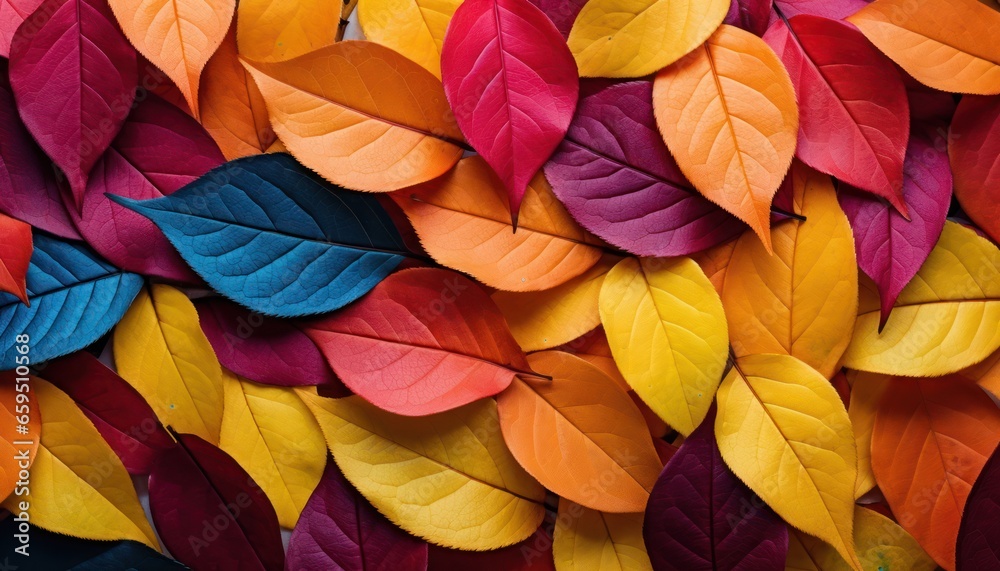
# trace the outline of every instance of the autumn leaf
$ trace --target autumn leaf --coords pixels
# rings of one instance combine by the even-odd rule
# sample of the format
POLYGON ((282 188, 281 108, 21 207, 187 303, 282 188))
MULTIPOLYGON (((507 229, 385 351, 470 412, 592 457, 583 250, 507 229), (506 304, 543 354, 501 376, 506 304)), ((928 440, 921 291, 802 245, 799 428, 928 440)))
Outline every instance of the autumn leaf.
POLYGON ((236 20, 236 37, 239 41, 239 54, 252 61, 269 62, 288 60, 334 43, 340 15, 337 4, 320 0, 297 0, 293 2, 275 2, 267 0, 241 0, 238 5, 236 20))
POLYGON ((652 569, 643 539, 641 514, 627 513, 623 514, 605 513, 590 509, 563 498, 559 502, 559 515, 553 536, 553 552, 557 571, 581 571, 592 569, 615 571, 643 571, 652 569))
POLYGON ((441 53, 446 31, 453 15, 461 3, 461 0, 407 0, 403 2, 396 2, 389 0, 359 0, 357 10, 359 24, 367 39, 384 45, 406 55, 436 76, 441 78, 441 53))

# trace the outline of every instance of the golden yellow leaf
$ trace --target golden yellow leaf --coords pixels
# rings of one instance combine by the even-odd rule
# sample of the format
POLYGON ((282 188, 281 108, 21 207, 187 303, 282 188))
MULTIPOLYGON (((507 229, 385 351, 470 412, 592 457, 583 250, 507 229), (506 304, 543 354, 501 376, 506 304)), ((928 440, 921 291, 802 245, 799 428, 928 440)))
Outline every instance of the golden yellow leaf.
POLYGON ((720 452, 728 467, 788 523, 831 544, 856 570, 861 568, 853 546, 853 511, 857 470, 856 447, 849 416, 840 398, 828 380, 802 361, 787 355, 751 355, 737 360, 719 389, 715 430, 720 452))
MULTIPOLYGON (((225 403, 219 447, 235 459, 254 479, 271 501, 282 527, 293 528, 301 512, 320 480, 326 463, 326 445, 320 428, 296 389, 254 383, 226 371, 224 375, 225 403)), ((299 390, 315 393, 315 388, 299 390)))
POLYGON ((870 280, 861 280, 858 314, 853 337, 844 356, 844 365, 849 368, 902 376, 936 376, 948 374, 981 362, 1000 347, 1000 260, 1000 249, 974 232, 948 220, 937 244, 915 277, 901 292, 883 331, 879 334, 879 301, 876 288, 870 280))
POLYGON ((727 324, 721 302, 711 283, 696 263, 689 258, 637 259, 627 258, 616 265, 605 278, 599 300, 601 319, 618 369, 638 396, 669 425, 685 435, 690 434, 706 416, 724 371, 728 350, 727 324))
POLYGON ((155 412, 162 423, 179 432, 194 434, 213 444, 218 444, 223 412, 223 392, 221 367, 210 344, 202 331, 196 309, 183 292, 164 284, 154 284, 140 292, 124 317, 114 330, 113 343, 115 360, 119 374, 139 391, 155 412))
POLYGON ((21 500, 30 503, 29 513, 31 524, 58 533, 94 540, 135 540, 158 550, 158 542, 141 506, 129 475, 118 457, 111 449, 91 422, 68 395, 43 379, 31 378, 35 400, 32 413, 41 415, 41 440, 31 471, 28 495, 11 495, 2 505, 16 515, 21 512, 21 500))
POLYGON ((556 571, 635 571, 652 570, 642 533, 643 514, 610 514, 590 509, 561 498, 559 502, 558 516, 553 535, 553 553, 556 571))
POLYGON ((848 371, 848 377, 851 381, 851 390, 848 411, 856 441, 858 464, 858 476, 855 488, 855 497, 859 498, 871 490, 877 485, 871 462, 871 455, 872 435, 878 403, 891 377, 878 374, 854 371, 848 371))
POLYGON ((767 353, 785 353, 799 358, 830 379, 838 369, 838 362, 850 342, 857 304, 856 286, 858 275, 853 236, 847 217, 840 208, 830 177, 819 173, 797 161, 791 171, 795 211, 807 218, 804 222, 792 220, 775 227, 772 233, 773 256, 748 232, 740 238, 728 266, 722 299, 730 325, 730 339, 736 356, 767 353))
POLYGON ((382 513, 404 530, 439 545, 464 550, 489 550, 513 544, 530 536, 539 527, 544 515, 544 489, 519 466, 505 445, 500 431, 496 405, 492 399, 485 399, 442 413, 421 417, 405 417, 386 412, 356 396, 339 399, 328 399, 301 392, 302 397, 318 420, 337 465, 349 481, 382 513))
POLYGON ((237 33, 240 54, 250 60, 264 62, 287 60, 334 43, 340 17, 339 4, 328 0, 240 0, 237 13, 237 33))
POLYGON ((359 0, 358 5, 358 20, 366 38, 403 53, 439 78, 441 77, 440 64, 441 50, 448 24, 462 0, 359 0))
POLYGON ((590 0, 584 6, 575 20, 568 39, 569 46, 577 62, 581 77, 641 77, 653 73, 677 60, 704 42, 720 26, 728 11, 730 3, 726 0, 590 0))

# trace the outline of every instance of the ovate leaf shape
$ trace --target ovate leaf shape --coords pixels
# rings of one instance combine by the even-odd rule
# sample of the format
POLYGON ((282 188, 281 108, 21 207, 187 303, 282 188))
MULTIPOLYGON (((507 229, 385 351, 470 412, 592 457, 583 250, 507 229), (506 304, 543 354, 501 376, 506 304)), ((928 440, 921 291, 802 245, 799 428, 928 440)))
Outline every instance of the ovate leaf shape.
MULTIPOLYGON (((199 96, 202 123, 228 160, 265 152, 276 140, 276 136, 270 124, 265 101, 256 84, 240 62, 237 50, 236 27, 232 25, 224 40, 207 64, 199 96)), ((276 8, 287 6, 296 7, 301 3, 269 3, 276 8)), ((318 20, 321 15, 334 14, 334 10, 323 10, 313 14, 318 20)), ((240 3, 240 11, 249 10, 250 2, 240 3)))
POLYGON ((500 424, 505 441, 518 462, 544 486, 560 496, 588 507, 606 512, 631 513, 643 511, 661 466, 641 413, 626 392, 609 377, 594 366, 575 356, 557 351, 547 351, 530 355, 527 360, 535 371, 553 377, 551 381, 544 379, 517 378, 497 399, 500 424))
POLYGON ((746 486, 725 465, 715 442, 713 413, 686 439, 664 468, 657 481, 645 511, 643 530, 646 545, 654 546, 649 555, 657 571, 692 571, 782 569, 788 545, 787 525, 769 508, 761 503, 746 486))
POLYGON ((872 433, 879 401, 887 387, 891 377, 874 373, 848 371, 848 378, 852 380, 848 410, 856 440, 858 463, 858 476, 855 489, 855 497, 860 498, 873 489, 877 484, 871 462, 872 433))
POLYGON ((31 468, 29 492, 25 495, 11 495, 2 505, 12 512, 19 513, 18 505, 21 499, 30 503, 30 524, 52 531, 86 539, 109 540, 127 539, 137 541, 158 550, 157 539, 147 520, 128 474, 118 458, 70 397, 44 380, 35 378, 31 380, 34 399, 31 414, 41 415, 41 441, 31 468))
POLYGON ((871 0, 774 0, 774 4, 788 19, 801 14, 818 16, 834 20, 840 20, 852 15, 869 4, 871 0))
POLYGON ((284 554, 277 518, 274 509, 254 479, 229 455, 202 439, 190 434, 178 434, 178 446, 159 456, 149 479, 149 507, 159 536, 171 554, 183 563, 195 568, 220 569, 225 568, 261 571, 283 568, 284 554))
POLYGON ((435 268, 413 268, 393 274, 360 301, 338 312, 307 324, 306 332, 320 348, 337 375, 352 391, 385 410, 404 415, 424 415, 451 409, 484 397, 495 395, 507 387, 518 373, 532 374, 526 358, 511 335, 499 310, 479 285, 458 274, 435 268))
POLYGON ((32 244, 32 231, 30 225, 0 213, 0 292, 11 293, 23 302, 27 304, 26 277, 33 249, 32 244))
POLYGON ((956 548, 956 570, 961 571, 970 571, 994 567, 1000 564, 1000 544, 997 540, 997 528, 992 524, 1000 515, 1000 453, 995 449, 979 474, 969 494, 967 504, 963 513, 956 548))
POLYGON ((806 221, 789 221, 776 226, 773 232, 773 255, 749 233, 740 238, 727 269, 722 299, 730 325, 730 337, 736 356, 766 353, 783 353, 797 357, 829 378, 836 372, 840 358, 850 341, 855 318, 852 311, 858 304, 854 285, 858 282, 854 243, 849 222, 840 207, 830 178, 796 162, 791 171, 795 209, 806 221))
POLYGON ((187 104, 195 117, 199 117, 198 94, 202 70, 221 43, 228 29, 235 10, 236 0, 109 0, 109 4, 125 35, 141 54, 166 74, 182 93, 187 104))
POLYGON ((72 398, 118 456, 129 473, 135 475, 148 474, 157 455, 162 451, 173 447, 175 442, 160 423, 151 407, 135 389, 91 354, 81 351, 47 364, 43 372, 45 379, 64 391, 72 398))
POLYGON ((329 399, 302 393, 320 424, 337 465, 350 483, 383 514, 404 530, 435 544, 466 550, 496 549, 523 540, 536 530, 544 517, 544 489, 520 467, 505 445, 500 431, 496 405, 491 399, 484 399, 456 409, 423 418, 399 416, 382 410, 356 396, 339 399, 329 399))
POLYGON ((405 251, 391 222, 374 197, 346 192, 331 186, 286 154, 266 154, 238 159, 212 171, 187 187, 164 198, 140 201, 115 196, 114 200, 152 220, 164 233, 185 260, 216 291, 245 306, 265 314, 288 317, 332 311, 358 298, 380 281, 401 262, 405 251))
POLYGON ((729 9, 730 0, 591 0, 585 4, 575 20, 568 39, 569 46, 578 64, 581 77, 640 77, 651 74, 673 63, 702 44, 721 24, 729 9))
POLYGON ((880 303, 880 327, 884 326, 899 294, 919 270, 939 238, 951 203, 952 177, 946 150, 938 147, 928 132, 914 131, 911 135, 904 166, 903 198, 909 208, 909 221, 881 200, 873 200, 856 192, 842 190, 838 195, 841 205, 851 224, 859 267, 878 284, 880 303))
POLYGON ((118 373, 142 395, 163 423, 175 429, 198 435, 211 442, 218 442, 223 413, 223 391, 221 366, 199 325, 197 311, 183 292, 165 284, 153 284, 141 292, 114 332, 113 341, 115 361, 118 373))
POLYGON ((13 37, 18 27, 27 19, 33 20, 31 25, 37 27, 39 21, 45 18, 40 16, 30 17, 44 0, 0 0, 0 56, 8 58, 13 37))
POLYGON ((258 482, 274 507, 281 525, 289 529, 294 528, 301 512, 320 480, 326 461, 326 447, 321 430, 307 407, 294 389, 257 384, 226 372, 224 378, 225 403, 219 447, 231 456, 258 482))
POLYGON ((954 222, 946 222, 940 239, 914 278, 901 292, 885 328, 878 333, 880 306, 875 286, 866 280, 861 282, 858 316, 852 340, 844 356, 844 366, 854 369, 907 376, 932 376, 948 374, 980 362, 1000 346, 1000 330, 996 326, 1000 317, 1000 250, 986 239, 954 222))
POLYGON ((394 525, 374 508, 343 476, 334 462, 329 461, 292 534, 288 547, 286 569, 342 569, 346 571, 392 570, 397 571, 426 571, 428 559, 428 544, 408 534, 394 525))
POLYGON ((222 366, 244 377, 260 383, 286 386, 339 384, 322 354, 308 336, 291 322, 262 315, 220 298, 201 299, 195 303, 199 316, 201 327, 212 346, 222 366))
POLYGON ((733 0, 723 23, 739 27, 758 36, 763 36, 768 26, 772 12, 772 0, 733 0))
POLYGON ((760 38, 738 28, 724 25, 689 56, 658 72, 653 87, 653 106, 659 130, 681 170, 703 195, 748 224, 770 251, 770 208, 772 199, 788 170, 795 149, 799 123, 799 114, 793 85, 779 58, 760 38))
POLYGON ((465 143, 446 100, 440 81, 425 69, 388 48, 372 42, 346 41, 325 47, 288 61, 276 63, 243 62, 264 95, 273 129, 291 153, 328 180, 351 189, 381 192, 395 190, 435 178, 450 169, 462 155, 465 143))
POLYGON ((872 464, 878 485, 901 524, 940 566, 954 570, 956 540, 963 511, 972 486, 988 458, 1000 442, 1000 412, 987 394, 974 384, 957 379, 915 379, 895 378, 887 387, 877 411, 872 438, 872 464))
MULTIPOLYGON (((559 498, 559 514, 553 535, 553 553, 557 571, 583 571, 593 569, 613 571, 653 571, 643 539, 642 530, 643 519, 641 513, 605 513, 582 506, 564 498, 559 498)), ((652 545, 654 550, 660 546, 652 545)))
POLYGON ((582 96, 566 136, 545 166, 545 174, 557 196, 574 218, 587 229, 616 246, 638 255, 653 256, 671 256, 691 254, 738 235, 744 228, 735 218, 700 195, 679 170, 657 129, 652 106, 652 82, 635 81, 607 86, 582 96))
POLYGON ((599 295, 605 277, 620 258, 607 253, 601 260, 586 272, 554 288, 540 292, 513 292, 497 291, 491 297, 503 314, 515 339, 524 351, 534 351, 548 349, 567 343, 592 330, 600 325, 600 316, 598 306, 599 295))
POLYGON ((340 15, 334 6, 322 0, 299 0, 295 2, 275 2, 267 0, 243 0, 239 2, 236 20, 240 54, 251 60, 265 62, 287 60, 334 43, 340 15))
MULTIPOLYGON (((36 379, 11 371, 0 373, 0 452, 0 497, 6 498, 14 492, 18 482, 23 480, 21 471, 29 469, 36 457, 40 439, 41 421, 36 411, 31 410, 34 396, 31 384, 36 379), (19 425, 27 428, 26 434, 19 434, 16 429, 19 425), (17 378, 26 379, 18 382, 17 378)), ((21 499, 15 496, 14 505, 20 504, 21 499)), ((12 510, 16 515, 24 510, 12 510)))
POLYGON ((993 42, 984 42, 1000 24, 1000 13, 974 0, 926 0, 916 4, 903 0, 880 0, 864 8, 849 18, 875 45, 921 83, 945 91, 988 95, 1000 93, 1000 46, 993 42))
POLYGON ((964 210, 973 221, 996 241, 1000 240, 1000 169, 1000 98, 990 97, 966 96, 960 102, 950 127, 948 147, 954 179, 955 195, 964 210))
POLYGON ((507 191, 513 225, 517 226, 518 214, 526 188, 565 135, 576 106, 579 88, 576 64, 563 38, 550 19, 528 0, 465 0, 455 12, 442 48, 441 72, 447 97, 458 123, 469 142, 498 175, 507 191))
POLYGON ((0 371, 16 367, 16 335, 29 335, 31 364, 36 364, 74 352, 98 340, 120 320, 143 284, 140 276, 123 272, 101 260, 83 245, 60 240, 38 233, 33 239, 34 249, 26 278, 28 306, 12 294, 0 292, 0 371))
POLYGON ((579 227, 557 200, 544 177, 538 173, 525 191, 516 232, 512 229, 509 202, 504 187, 481 157, 475 156, 461 160, 453 170, 436 180, 392 194, 393 198, 406 214, 416 231, 424 248, 442 265, 468 273, 486 285, 507 291, 537 291, 555 287, 583 273, 597 262, 602 252, 602 242, 579 227))
POLYGON ((359 24, 366 38, 405 54, 437 77, 441 77, 441 53, 446 31, 453 15, 460 4, 461 0, 406 0, 402 2, 395 2, 391 0, 359 0, 357 9, 359 24))
POLYGON ((854 494, 857 470, 855 441, 848 414, 836 391, 824 377, 805 363, 789 355, 751 355, 737 360, 719 389, 715 430, 719 451, 729 468, 788 523, 830 544, 857 570, 860 564, 853 545, 854 494))
POLYGON ((800 117, 796 155, 803 162, 844 182, 887 199, 900 212, 908 215, 903 189, 904 156, 910 129, 908 100, 902 78, 893 63, 873 46, 855 27, 847 23, 816 16, 803 15, 773 24, 762 38, 779 56, 790 74, 799 103, 800 117))
POLYGON ((708 411, 723 373, 728 353, 727 326, 722 305, 710 282, 695 262, 689 258, 659 259, 640 259, 628 258, 617 264, 606 276, 601 290, 599 302, 601 319, 618 369, 641 399, 668 424, 683 434, 688 435, 701 423, 708 411))
POLYGON ((136 107, 107 151, 99 160, 91 173, 81 212, 74 219, 82 235, 100 254, 120 268, 183 283, 198 283, 198 278, 155 225, 141 215, 113 201, 108 195, 118 195, 137 200, 153 199, 171 194, 224 162, 224 157, 203 127, 187 114, 158 97, 147 94, 147 98, 136 107))

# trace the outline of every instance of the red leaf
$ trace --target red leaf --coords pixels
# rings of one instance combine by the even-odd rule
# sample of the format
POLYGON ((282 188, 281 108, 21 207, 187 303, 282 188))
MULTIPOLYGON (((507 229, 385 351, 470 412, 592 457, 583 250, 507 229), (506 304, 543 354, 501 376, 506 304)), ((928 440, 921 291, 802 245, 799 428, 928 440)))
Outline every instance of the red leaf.
POLYGON ((44 377, 68 394, 80 407, 119 457, 130 474, 148 474, 159 452, 173 448, 176 444, 160 423, 152 409, 133 387, 89 353, 79 352, 46 364, 42 372, 44 377))
POLYGON ((14 294, 25 304, 29 304, 26 289, 26 276, 33 249, 32 242, 31 226, 13 218, 0 214, 0 292, 6 292, 14 294))
POLYGON ((510 384, 515 374, 529 371, 527 360, 513 338, 500 311, 480 286, 461 275, 440 269, 416 268, 392 274, 358 301, 328 317, 306 324, 306 332, 320 348, 338 376, 352 391, 379 407, 398 414, 417 416, 448 410, 500 392, 510 384))
POLYGON ((575 61, 563 37, 545 14, 527 0, 467 0, 455 11, 442 47, 442 77, 446 95, 462 132, 503 181, 509 194, 512 219, 516 228, 517 214, 526 187, 565 135, 576 106, 579 88, 575 61))
POLYGON ((820 17, 805 15, 774 23, 764 36, 764 40, 775 50, 788 70, 794 84, 800 107, 800 124, 796 156, 809 165, 853 186, 885 198, 906 216, 907 208, 902 196, 903 164, 909 133, 909 109, 905 87, 898 71, 889 59, 880 52, 852 25, 820 17))
POLYGON ((78 209, 82 204, 88 173, 114 138, 132 105, 137 83, 136 53, 120 31, 106 0, 45 0, 32 17, 32 25, 20 26, 12 40, 10 54, 10 78, 20 114, 29 130, 45 151, 66 174, 78 209), (47 17, 39 22, 38 14, 47 17))
POLYGON ((1000 241, 1000 96, 989 97, 965 95, 957 107, 949 134, 949 151, 955 186, 955 195, 967 215, 995 241, 1000 241))
POLYGON ((254 480, 226 453, 198 437, 190 434, 178 434, 179 445, 159 455, 149 478, 149 506, 159 537, 173 556, 197 571, 229 569, 264 571, 283 569, 284 553, 276 514, 271 504, 254 480))
MULTIPOLYGON (((10 45, 15 32, 22 23, 29 18, 42 2, 44 0, 0 0, 0 56, 5 57, 9 57, 10 45)), ((36 26, 32 22, 28 26, 36 26)))

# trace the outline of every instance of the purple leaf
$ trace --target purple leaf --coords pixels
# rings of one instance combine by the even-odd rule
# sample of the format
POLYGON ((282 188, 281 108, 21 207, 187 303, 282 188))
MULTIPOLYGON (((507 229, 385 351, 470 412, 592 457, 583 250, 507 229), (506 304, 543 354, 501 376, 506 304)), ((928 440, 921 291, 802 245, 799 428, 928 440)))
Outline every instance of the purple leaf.
POLYGON ((575 20, 587 0, 531 0, 531 2, 546 14, 555 25, 564 38, 567 38, 575 20))
POLYGON ((173 448, 176 444, 160 423, 154 412, 139 393, 130 385, 96 358, 85 352, 78 352, 71 355, 46 364, 41 372, 44 377, 68 394, 94 424, 103 437, 119 457, 130 474, 148 474, 159 452, 173 448))
POLYGON ((787 528, 783 521, 745 486, 725 465, 714 440, 714 410, 683 444, 666 465, 653 488, 646 510, 643 533, 653 567, 657 571, 754 571, 783 569, 788 546, 787 528))
POLYGON ((587 95, 581 99, 566 137, 545 166, 545 174, 557 196, 580 224, 609 243, 638 255, 653 256, 685 255, 703 250, 736 236, 745 228, 739 221, 701 196, 685 178, 671 157, 657 129, 652 108, 652 83, 647 81, 634 81, 609 86, 587 95))
POLYGON ((347 571, 422 571, 428 568, 428 544, 408 534, 394 525, 370 505, 345 479, 332 459, 328 459, 326 469, 320 482, 307 503, 291 536, 285 568, 289 571, 312 569, 335 569, 347 571))
POLYGON ((723 23, 739 27, 761 37, 767 29, 772 11, 772 0, 732 0, 729 11, 723 23))
POLYGON ((120 31, 106 0, 45 0, 32 16, 31 24, 19 27, 12 40, 10 52, 10 78, 21 117, 42 148, 66 174, 78 210, 82 204, 88 173, 116 135, 132 105, 138 80, 136 53, 120 31), (38 14, 48 17, 39 22, 38 14))
POLYGON ((178 434, 179 445, 160 454, 149 477, 149 506, 158 535, 173 556, 196 571, 209 570, 273 571, 282 569, 284 561, 283 547, 276 514, 270 502, 253 479, 226 453, 198 437, 190 434, 178 434))
POLYGON ((997 524, 1000 519, 1000 447, 991 454, 972 487, 964 511, 958 534, 956 554, 956 571, 978 571, 992 569, 1000 569, 1000 528, 997 524))
POLYGON ((790 18, 802 14, 813 15, 833 19, 844 19, 868 5, 869 0, 774 0, 775 7, 783 13, 785 17, 790 18))
POLYGON ((224 367, 251 380, 261 383, 288 386, 317 385, 328 384, 339 388, 339 396, 347 396, 351 394, 335 376, 319 350, 309 338, 289 321, 263 315, 221 298, 200 299, 196 304, 202 328, 224 367))
POLYGON ((932 137, 929 130, 916 129, 911 135, 904 162, 903 198, 909 207, 910 221, 905 220, 895 209, 882 200, 847 187, 838 194, 841 205, 851 223, 859 266, 878 286, 881 303, 881 316, 880 327, 884 325, 899 294, 915 275, 935 245, 943 229, 952 196, 952 176, 944 136, 932 137))
POLYGON ((225 161, 215 142, 195 120, 177 108, 153 95, 136 107, 107 151, 92 171, 77 225, 84 237, 100 254, 119 267, 138 273, 189 283, 201 282, 157 227, 146 218, 108 199, 107 193, 140 200, 156 198, 171 194, 225 161))

